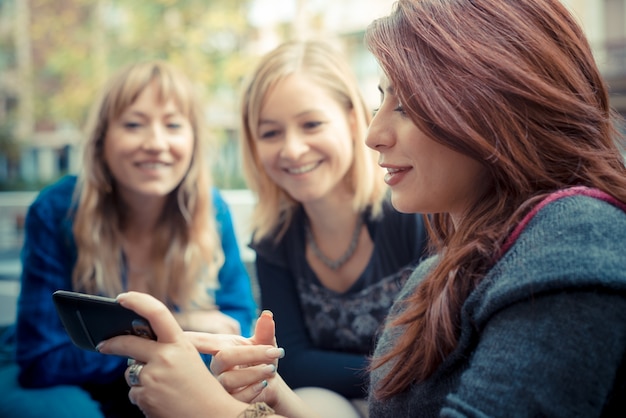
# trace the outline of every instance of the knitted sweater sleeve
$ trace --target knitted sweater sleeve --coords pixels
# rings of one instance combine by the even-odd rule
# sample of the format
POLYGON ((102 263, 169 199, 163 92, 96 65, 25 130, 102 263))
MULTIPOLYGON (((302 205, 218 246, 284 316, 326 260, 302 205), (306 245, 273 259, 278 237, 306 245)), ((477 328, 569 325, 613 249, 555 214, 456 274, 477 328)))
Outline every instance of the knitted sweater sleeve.
POLYGON ((492 270, 466 303, 465 332, 460 343, 469 359, 456 390, 449 394, 442 416, 554 416, 600 416, 623 400, 623 394, 615 394, 624 382, 622 361, 626 348, 626 262, 623 253, 623 244, 626 240, 626 217, 621 209, 589 197, 578 196, 560 200, 545 206, 528 224, 513 247, 492 270))
POLYGON ((624 296, 589 290, 566 294, 549 294, 513 305, 493 316, 485 328, 471 359, 469 368, 463 373, 458 388, 448 396, 440 415, 447 417, 532 417, 536 416, 569 417, 600 416, 608 401, 613 396, 612 389, 626 346, 626 300, 624 296))
MULTIPOLYGON (((622 246, 626 239, 626 216, 622 210, 602 201, 584 196, 575 196, 553 202, 538 211, 503 257, 499 259, 464 303, 461 314, 461 333, 456 347, 429 378, 413 385, 405 392, 384 401, 370 400, 370 414, 378 416, 509 417, 563 417, 622 416, 625 409, 626 368, 624 354, 626 350, 626 261, 622 246)), ((430 266, 437 262, 436 257, 421 263, 404 288, 399 300, 414 292, 430 266)), ((392 347, 402 329, 387 326, 378 344, 377 356, 392 347)), ((388 366, 372 371, 372 388, 389 371, 388 366)), ((397 303, 392 310, 392 317, 405 305, 397 303)))

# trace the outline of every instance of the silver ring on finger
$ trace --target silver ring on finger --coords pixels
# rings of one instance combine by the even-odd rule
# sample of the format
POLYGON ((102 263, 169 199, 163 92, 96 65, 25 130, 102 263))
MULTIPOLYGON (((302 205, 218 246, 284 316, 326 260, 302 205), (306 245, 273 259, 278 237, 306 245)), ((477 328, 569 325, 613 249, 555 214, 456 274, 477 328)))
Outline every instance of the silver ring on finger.
POLYGON ((129 366, 128 380, 130 386, 139 386, 141 385, 140 378, 140 374, 144 366, 144 363, 136 362, 129 366))

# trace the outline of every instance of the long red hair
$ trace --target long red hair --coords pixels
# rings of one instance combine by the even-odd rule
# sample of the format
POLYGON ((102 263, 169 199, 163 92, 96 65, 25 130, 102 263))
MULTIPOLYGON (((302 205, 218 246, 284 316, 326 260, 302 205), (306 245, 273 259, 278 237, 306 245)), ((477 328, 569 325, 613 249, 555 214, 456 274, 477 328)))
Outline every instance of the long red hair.
POLYGON ((598 188, 626 202, 626 172, 618 142, 623 140, 616 128, 614 114, 610 109, 608 92, 582 30, 567 9, 557 0, 399 0, 390 15, 373 22, 366 32, 366 43, 395 88, 406 112, 416 125, 433 139, 484 164, 489 174, 488 190, 472 207, 460 225, 455 228, 447 214, 435 214, 430 221, 431 238, 440 256, 439 262, 406 302, 406 309, 392 321, 392 325, 405 327, 395 347, 372 362, 372 369, 391 361, 392 367, 373 393, 380 399, 388 398, 408 388, 411 383, 428 378, 457 344, 461 306, 494 262, 493 257, 514 226, 538 199, 553 191, 576 184, 598 188))

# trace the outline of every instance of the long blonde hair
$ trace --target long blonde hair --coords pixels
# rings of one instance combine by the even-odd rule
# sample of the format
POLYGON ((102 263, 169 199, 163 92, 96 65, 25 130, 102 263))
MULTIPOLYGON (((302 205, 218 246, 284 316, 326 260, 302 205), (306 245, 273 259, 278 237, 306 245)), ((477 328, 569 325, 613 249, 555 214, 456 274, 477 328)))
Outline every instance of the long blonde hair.
POLYGON ((195 140, 192 160, 187 173, 181 183, 171 192, 155 229, 151 254, 151 267, 152 279, 148 284, 150 293, 171 307, 187 308, 194 306, 203 307, 215 304, 206 289, 217 287, 217 274, 225 259, 217 230, 211 193, 211 181, 207 155, 207 137, 202 108, 193 86, 188 78, 169 64, 158 60, 133 64, 123 69, 110 79, 94 106, 86 127, 82 169, 75 192, 77 205, 73 230, 79 256, 73 271, 73 287, 79 291, 114 296, 124 290, 122 279, 123 256, 121 251, 122 231, 125 213, 116 190, 116 184, 103 158, 103 144, 108 126, 130 106, 148 85, 156 85, 160 100, 172 99, 191 123, 195 140))
POLYGON ((293 73, 303 74, 318 84, 320 88, 329 91, 346 110, 353 111, 356 119, 354 149, 354 160, 346 176, 346 180, 353 190, 353 209, 360 212, 370 205, 374 216, 379 214, 386 189, 382 173, 378 170, 376 153, 366 147, 364 142, 367 128, 371 119, 371 113, 368 109, 359 90, 357 81, 348 63, 340 51, 329 41, 318 40, 292 41, 281 44, 263 57, 244 85, 241 103, 241 149, 245 176, 249 187, 257 196, 257 204, 253 212, 252 223, 255 243, 280 229, 275 237, 278 241, 287 228, 294 213, 300 204, 273 182, 265 172, 259 159, 256 145, 260 112, 267 94, 277 83, 293 73))

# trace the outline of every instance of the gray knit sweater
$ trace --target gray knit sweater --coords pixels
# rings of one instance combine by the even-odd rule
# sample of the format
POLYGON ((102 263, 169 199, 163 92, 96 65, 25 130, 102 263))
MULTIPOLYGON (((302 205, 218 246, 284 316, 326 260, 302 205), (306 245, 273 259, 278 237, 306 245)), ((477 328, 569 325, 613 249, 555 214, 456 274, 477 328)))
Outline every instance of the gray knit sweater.
MULTIPOLYGON (((370 399, 370 417, 571 417, 626 416, 626 213, 607 202, 586 196, 571 196, 549 203, 530 220, 515 242, 470 295, 463 307, 461 336, 458 346, 428 380, 413 384, 409 390, 387 401, 380 402, 370 399)), ((409 295, 437 260, 432 258, 421 264, 408 281, 398 299, 409 295)), ((388 350, 401 330, 386 328, 378 343, 376 355, 388 350)), ((384 367, 371 373, 371 386, 375 386, 389 368, 384 367)), ((392 309, 392 316, 400 310, 397 302, 392 309)))

